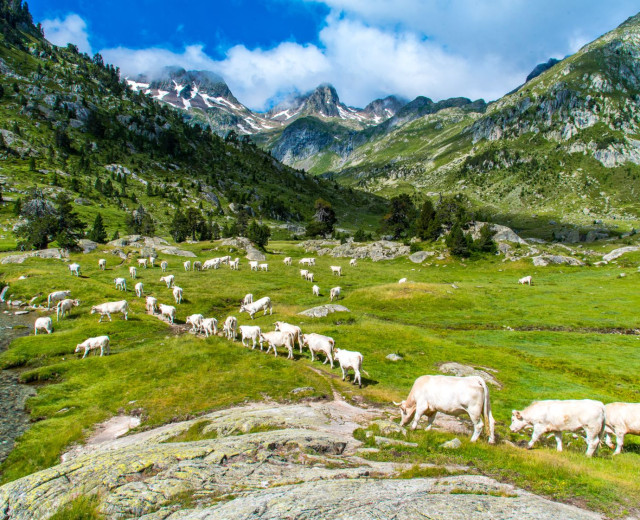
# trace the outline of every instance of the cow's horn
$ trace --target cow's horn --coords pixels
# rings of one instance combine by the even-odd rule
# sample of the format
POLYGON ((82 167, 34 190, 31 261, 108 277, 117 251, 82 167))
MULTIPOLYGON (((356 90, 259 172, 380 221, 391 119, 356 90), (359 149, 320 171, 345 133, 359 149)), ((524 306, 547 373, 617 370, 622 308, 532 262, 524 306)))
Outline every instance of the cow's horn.
POLYGON ((394 405, 399 406, 403 405, 402 404, 401 402, 398 403, 394 401, 392 401, 394 405))

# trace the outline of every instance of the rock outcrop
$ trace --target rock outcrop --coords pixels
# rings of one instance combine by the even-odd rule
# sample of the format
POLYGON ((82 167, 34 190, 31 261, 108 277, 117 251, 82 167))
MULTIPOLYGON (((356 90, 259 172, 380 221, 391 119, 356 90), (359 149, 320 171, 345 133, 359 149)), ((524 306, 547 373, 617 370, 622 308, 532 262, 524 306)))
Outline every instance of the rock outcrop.
POLYGON ((338 241, 316 240, 310 240, 302 243, 301 245, 308 253, 315 253, 320 256, 328 255, 336 257, 358 258, 356 259, 370 258, 374 261, 388 260, 410 254, 410 247, 397 242, 382 240, 370 243, 359 243, 351 241, 340 245, 338 241))
POLYGON ((493 375, 492 375, 486 370, 482 370, 466 365, 454 362, 440 364, 439 369, 441 373, 457 376, 480 376, 486 383, 491 384, 499 388, 503 387, 502 386, 493 375))
POLYGON ((2 264, 11 264, 9 263, 19 264, 23 263, 26 259, 35 257, 47 259, 61 259, 68 258, 68 253, 65 249, 49 248, 50 249, 39 250, 18 254, 6 256, 0 262, 2 264))
POLYGON ((627 246, 620 248, 616 249, 607 254, 602 257, 604 261, 609 262, 618 258, 623 255, 623 254, 640 250, 640 246, 627 246))
POLYGON ((325 317, 329 314, 336 312, 350 312, 350 310, 342 305, 332 304, 328 304, 326 305, 318 306, 301 312, 298 314, 310 317, 325 317))
POLYGON ((535 266, 547 266, 551 264, 559 265, 582 266, 584 265, 584 262, 576 258, 558 255, 552 255, 543 255, 537 256, 532 259, 535 266))

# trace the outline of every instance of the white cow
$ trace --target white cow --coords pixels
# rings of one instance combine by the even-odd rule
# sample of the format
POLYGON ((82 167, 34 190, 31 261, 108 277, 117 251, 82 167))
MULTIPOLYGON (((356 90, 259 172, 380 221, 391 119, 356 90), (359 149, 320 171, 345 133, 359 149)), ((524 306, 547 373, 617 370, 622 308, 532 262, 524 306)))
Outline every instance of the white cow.
POLYGON ((249 261, 250 270, 255 271, 253 270, 258 271, 258 262, 256 261, 249 261))
POLYGON ((318 296, 320 296, 320 290, 319 286, 315 285, 312 287, 312 291, 313 295, 318 296))
POLYGON ((188 324, 192 324, 192 329, 191 327, 192 332, 198 332, 202 327, 202 321, 204 320, 204 316, 201 314, 192 314, 194 315, 187 316, 185 323, 188 324))
POLYGON ((174 301, 175 299, 176 304, 181 304, 183 297, 183 291, 182 287, 174 286, 173 291, 174 301))
POLYGON ((331 364, 331 368, 333 368, 333 349, 335 345, 335 342, 333 338, 323 335, 315 333, 301 335, 302 344, 308 347, 311 353, 311 360, 314 361, 314 354, 322 352, 327 357, 323 363, 326 364, 328 360, 331 364))
POLYGON ((353 384, 359 383, 358 384, 360 388, 362 387, 360 370, 364 372, 368 375, 362 368, 363 357, 361 353, 354 351, 350 351, 342 349, 336 348, 334 353, 335 359, 340 365, 342 373, 342 380, 344 381, 349 369, 354 369, 354 377, 353 384))
POLYGON ((294 346, 296 341, 299 346, 299 351, 302 352, 302 332, 300 327, 284 322, 276 321, 274 325, 275 330, 278 331, 287 332, 291 333, 294 339, 294 346))
POLYGON ((332 272, 332 274, 336 275, 341 276, 342 272, 341 266, 330 266, 330 268, 332 272))
POLYGON ((142 282, 138 282, 134 287, 135 291, 137 297, 141 298, 142 297, 144 293, 144 289, 143 284, 142 282))
POLYGON ((157 300, 155 297, 147 296, 146 299, 146 310, 152 314, 156 313, 157 304, 157 300))
POLYGON ((239 263, 240 259, 239 258, 235 258, 234 260, 229 262, 229 265, 230 269, 235 270, 239 270, 239 263))
POLYGON ((341 291, 341 287, 337 286, 339 287, 335 287, 330 290, 330 301, 332 301, 335 299, 339 299, 341 291))
POLYGON ((39 330, 45 330, 49 334, 53 333, 53 328, 52 321, 50 317, 41 317, 37 318, 34 324, 34 334, 37 335, 39 330))
POLYGON ((65 290, 63 291, 56 291, 49 294, 47 299, 48 303, 47 307, 51 309, 51 304, 57 302, 66 298, 71 295, 71 291, 69 290, 65 290))
POLYGON ((283 262, 284 262, 285 265, 290 266, 292 265, 292 258, 290 257, 285 257, 283 262))
POLYGON ((201 271, 202 269, 202 262, 198 261, 194 261, 192 266, 194 271, 201 271))
POLYGON ((185 271, 189 271, 191 268, 191 262, 192 261, 188 260, 183 263, 184 269, 185 271))
POLYGON ((76 263, 73 263, 68 266, 68 267, 72 275, 79 276, 81 267, 80 265, 76 263))
POLYGON ((130 275, 132 279, 136 279, 137 275, 137 270, 135 266, 131 266, 129 269, 130 275))
POLYGON ((526 276, 518 280, 518 284, 527 284, 531 286, 532 284, 532 277, 530 276, 526 276))
POLYGON ((469 415, 474 427, 474 431, 470 441, 475 442, 479 437, 484 426, 483 417, 488 425, 489 435, 489 443, 493 444, 495 440, 494 427, 495 423, 491 411, 489 392, 485 382, 481 377, 475 376, 461 377, 437 375, 425 375, 416 379, 407 399, 399 403, 394 403, 401 410, 401 425, 406 425, 414 417, 411 428, 415 430, 422 415, 426 414, 428 421, 426 430, 430 429, 437 412, 457 416, 465 413, 469 415))
POLYGON ((247 305, 253 302, 253 295, 252 293, 247 293, 242 301, 242 305, 247 305))
POLYGON ((261 328, 258 326, 250 326, 244 325, 239 327, 239 329, 243 346, 249 347, 245 342, 246 339, 252 339, 252 349, 255 349, 256 342, 258 342, 261 352, 263 349, 261 335, 261 328))
POLYGON ((110 352, 109 346, 110 342, 109 337, 105 335, 106 336, 101 336, 89 338, 83 342, 76 345, 75 353, 78 353, 84 350, 84 354, 81 359, 83 359, 87 356, 90 350, 95 350, 100 349, 100 354, 101 358, 104 354, 108 355, 110 352))
POLYGON ((640 404, 636 403, 628 403, 616 402, 605 405, 606 419, 605 433, 606 431, 605 443, 613 449, 613 444, 609 435, 615 435, 616 439, 616 447, 614 455, 620 454, 622 450, 624 442, 624 438, 627 433, 634 435, 640 435, 640 404))
POLYGON ((166 283, 167 288, 171 288, 172 284, 173 285, 175 277, 173 276, 175 275, 168 275, 160 278, 160 281, 166 283))
POLYGON ((302 265, 314 266, 315 264, 315 258, 303 258, 299 260, 299 264, 302 265))
POLYGON ((228 265, 231 260, 231 256, 227 255, 227 256, 220 257, 219 260, 221 264, 226 264, 228 265))
POLYGON ((124 300, 116 302, 109 302, 94 306, 91 309, 91 314, 100 313, 100 319, 99 321, 100 323, 105 315, 109 318, 109 321, 111 321, 111 314, 120 313, 124 314, 124 319, 127 320, 128 318, 128 302, 124 300))
POLYGON ((218 258, 213 258, 215 259, 210 259, 205 261, 203 265, 203 269, 207 270, 212 268, 217 270, 220 266, 220 259, 218 258))
POLYGON ((399 284, 403 284, 407 282, 407 278, 401 278, 398 282, 399 284))
POLYGON ((272 312, 272 305, 271 301, 269 297, 263 297, 256 301, 246 305, 244 304, 241 305, 239 312, 246 312, 250 315, 251 319, 254 319, 254 315, 260 310, 264 310, 263 316, 264 314, 265 316, 268 310, 271 316, 272 312))
POLYGON ((266 352, 268 354, 272 348, 274 352, 274 356, 277 356, 277 352, 276 347, 283 346, 287 348, 289 353, 287 359, 293 359, 293 338, 292 333, 280 331, 274 331, 270 332, 265 332, 261 334, 261 339, 269 344, 268 348, 266 352))
POLYGON ((146 258, 142 258, 137 260, 138 266, 143 268, 146 269, 148 260, 146 258))
POLYGON ((162 261, 161 264, 161 268, 162 272, 166 272, 166 271, 168 267, 168 262, 166 261, 162 261))
POLYGON ((106 268, 107 263, 106 259, 99 259, 98 264, 100 270, 105 270, 106 268))
POLYGON ((262 263, 258 266, 261 271, 268 271, 268 263, 262 263))
POLYGON ((237 328, 237 319, 232 316, 228 316, 225 321, 223 327, 223 333, 227 338, 228 340, 235 341, 237 328))
POLYGON ((176 308, 173 306, 163 304, 159 304, 159 308, 161 316, 166 316, 173 325, 176 315, 176 308))
POLYGON ((301 269, 300 272, 300 276, 304 279, 306 279, 306 277, 309 271, 306 269, 301 269))
POLYGON ((306 280, 312 282, 314 282, 314 273, 312 272, 308 272, 306 276, 306 280))
POLYGON ((115 287, 117 289, 124 291, 126 291, 126 279, 121 277, 119 277, 114 279, 115 287))
POLYGON ((156 258, 152 256, 149 256, 149 264, 152 269, 155 265, 155 262, 156 258))
POLYGON ((209 335, 218 334, 217 323, 217 319, 213 318, 205 318, 202 322, 202 329, 204 332, 206 337, 209 337, 209 335))
POLYGON ((70 312, 73 307, 77 307, 80 303, 79 300, 68 299, 64 299, 58 303, 56 307, 57 320, 58 322, 60 317, 64 317, 67 312, 71 313, 70 312))
POLYGON ((549 433, 553 433, 555 437, 558 451, 562 451, 562 431, 569 431, 574 432, 581 429, 585 431, 587 446, 586 456, 591 457, 598 448, 600 441, 600 437, 605 427, 605 408, 602 402, 586 399, 582 400, 551 400, 535 401, 522 411, 512 410, 511 432, 518 432, 527 427, 533 428, 533 433, 527 448, 531 449, 540 436, 549 433))
POLYGON ((350 259, 350 263, 349 263, 351 267, 356 267, 357 265, 357 260, 355 258, 351 258, 353 259, 350 259))

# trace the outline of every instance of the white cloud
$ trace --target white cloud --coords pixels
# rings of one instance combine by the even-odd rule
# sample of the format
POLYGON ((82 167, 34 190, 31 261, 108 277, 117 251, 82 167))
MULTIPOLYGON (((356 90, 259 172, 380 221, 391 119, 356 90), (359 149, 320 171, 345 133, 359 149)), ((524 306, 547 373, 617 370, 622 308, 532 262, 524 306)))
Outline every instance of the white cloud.
POLYGON ((81 52, 92 53, 92 51, 87 31, 87 25, 83 18, 74 13, 70 13, 63 19, 58 18, 43 20, 42 24, 47 40, 53 44, 59 46, 65 46, 69 43, 75 44, 81 52))

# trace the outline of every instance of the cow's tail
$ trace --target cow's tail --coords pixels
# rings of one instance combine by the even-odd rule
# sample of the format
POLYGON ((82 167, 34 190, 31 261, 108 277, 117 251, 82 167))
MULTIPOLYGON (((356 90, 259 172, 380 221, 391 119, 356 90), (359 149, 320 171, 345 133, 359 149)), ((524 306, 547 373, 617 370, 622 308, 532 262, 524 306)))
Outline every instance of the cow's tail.
POLYGON ((599 441, 599 446, 601 446, 604 442, 606 434, 607 425, 606 412, 606 408, 603 407, 603 414, 602 425, 600 433, 598 437, 599 441))
POLYGON ((479 378, 480 382, 483 388, 484 395, 483 412, 485 427, 489 439, 489 443, 492 444, 495 442, 495 422, 491 411, 491 407, 489 391, 486 382, 480 376, 479 378))

